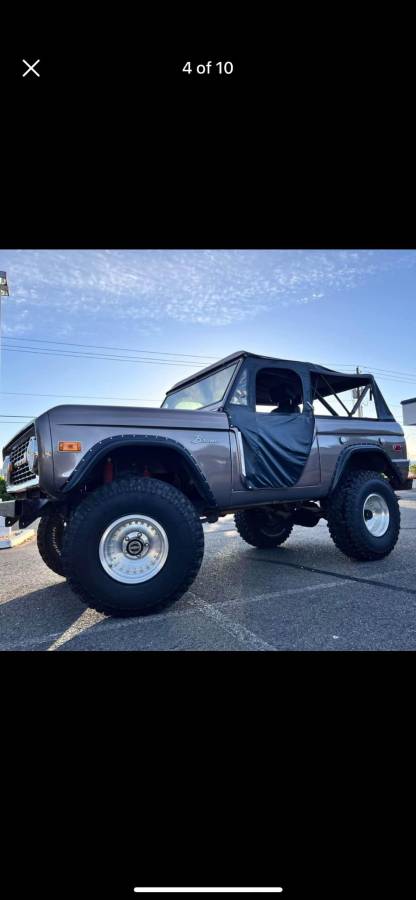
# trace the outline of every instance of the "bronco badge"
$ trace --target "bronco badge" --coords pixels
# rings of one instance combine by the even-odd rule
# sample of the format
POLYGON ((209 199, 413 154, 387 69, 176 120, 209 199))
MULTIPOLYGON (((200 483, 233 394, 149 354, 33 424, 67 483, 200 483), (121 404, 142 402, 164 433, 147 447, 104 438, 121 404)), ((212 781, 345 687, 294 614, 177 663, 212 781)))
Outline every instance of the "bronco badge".
POLYGON ((191 443, 218 443, 218 440, 205 437, 200 434, 197 434, 191 441, 191 443))

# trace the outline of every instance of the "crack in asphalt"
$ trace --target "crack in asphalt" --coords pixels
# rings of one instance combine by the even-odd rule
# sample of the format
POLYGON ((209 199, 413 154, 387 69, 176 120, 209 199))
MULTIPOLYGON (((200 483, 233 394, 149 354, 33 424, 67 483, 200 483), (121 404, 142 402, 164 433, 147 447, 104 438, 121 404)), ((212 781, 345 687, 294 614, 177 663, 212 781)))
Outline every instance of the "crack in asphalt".
POLYGON ((255 562, 263 562, 294 568, 319 574, 331 576, 339 579, 376 586, 395 591, 409 594, 416 595, 416 589, 403 587, 389 583, 383 583, 374 579, 360 578, 360 577, 348 575, 344 573, 338 573, 328 570, 324 570, 314 567, 273 559, 256 557, 255 562))

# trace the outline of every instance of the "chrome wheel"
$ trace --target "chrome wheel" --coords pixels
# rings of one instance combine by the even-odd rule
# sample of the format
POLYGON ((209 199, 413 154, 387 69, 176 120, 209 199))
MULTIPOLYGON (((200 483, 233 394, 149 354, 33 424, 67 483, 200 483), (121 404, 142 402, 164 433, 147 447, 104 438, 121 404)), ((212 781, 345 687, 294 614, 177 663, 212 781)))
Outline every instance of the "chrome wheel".
POLYGON ((167 535, 160 523, 149 517, 137 514, 121 517, 108 526, 101 538, 99 546, 99 556, 101 564, 108 575, 115 580, 127 584, 138 584, 152 579, 163 567, 168 556, 169 546, 167 535))
POLYGON ((372 493, 366 498, 363 509, 363 516, 365 524, 369 532, 375 537, 380 537, 384 535, 389 527, 390 517, 389 509, 386 500, 380 495, 376 493, 372 493))

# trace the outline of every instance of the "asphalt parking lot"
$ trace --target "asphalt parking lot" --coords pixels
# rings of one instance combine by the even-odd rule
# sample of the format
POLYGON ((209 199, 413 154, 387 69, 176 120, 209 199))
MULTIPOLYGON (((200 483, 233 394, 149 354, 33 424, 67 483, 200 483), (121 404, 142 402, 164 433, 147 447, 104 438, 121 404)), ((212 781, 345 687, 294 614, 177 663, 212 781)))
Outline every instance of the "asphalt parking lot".
POLYGON ((358 563, 343 556, 331 542, 325 521, 311 529, 296 527, 286 544, 274 551, 251 548, 241 540, 235 529, 232 517, 223 518, 213 525, 205 525, 206 540, 204 560, 198 578, 180 601, 160 612, 139 618, 119 619, 109 618, 86 608, 68 588, 65 581, 47 568, 39 557, 35 540, 14 548, 0 551, 0 650, 58 651, 117 650, 409 650, 416 650, 416 491, 400 494, 402 526, 399 542, 391 555, 378 563, 358 563))

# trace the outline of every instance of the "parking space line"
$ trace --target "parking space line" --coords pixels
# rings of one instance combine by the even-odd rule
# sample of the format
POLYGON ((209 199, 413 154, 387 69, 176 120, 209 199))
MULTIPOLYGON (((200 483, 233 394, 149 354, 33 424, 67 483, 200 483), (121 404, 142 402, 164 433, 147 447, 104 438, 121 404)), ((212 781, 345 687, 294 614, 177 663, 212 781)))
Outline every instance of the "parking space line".
MULTIPOLYGON (((188 591, 192 597, 191 606, 175 610, 174 608, 158 614, 151 614, 141 617, 132 617, 119 620, 105 618, 93 623, 86 622, 80 628, 80 621, 87 611, 81 613, 80 617, 68 629, 29 639, 10 644, 0 644, 0 651, 32 647, 40 644, 52 642, 48 650, 58 650, 61 645, 77 636, 85 634, 87 630, 94 628, 94 634, 98 632, 105 632, 127 627, 140 626, 182 617, 190 615, 199 603, 200 612, 207 614, 207 606, 211 610, 210 617, 214 619, 214 610, 216 620, 220 625, 220 613, 217 607, 197 597, 193 592, 188 591)), ((252 595, 248 598, 232 598, 217 602, 222 606, 241 601, 260 602, 270 599, 278 599, 287 595, 293 595, 319 591, 336 587, 343 582, 331 581, 294 588, 290 588, 259 594, 252 595)), ((238 626, 239 635, 236 632, 237 625, 233 633, 244 641, 251 640, 257 643, 261 640, 252 632, 242 626, 238 626)), ((226 618, 228 631, 233 624, 223 613, 221 621, 224 628, 226 618)), ((264 649, 276 649, 263 641, 264 649)))
POLYGON ((59 636, 48 648, 48 652, 52 652, 60 648, 61 646, 79 635, 85 634, 87 630, 100 624, 104 620, 101 619, 90 621, 91 617, 91 610, 87 608, 80 615, 67 629, 62 632, 59 636))
MULTIPOLYGON (((238 602, 243 599, 246 602, 258 601, 262 602, 271 599, 277 599, 282 598, 288 595, 304 594, 306 592, 315 592, 333 588, 341 586, 343 582, 337 581, 332 581, 328 582, 321 582, 315 585, 309 585, 296 588, 292 588, 258 594, 245 598, 231 598, 222 602, 221 607, 228 604, 238 602)), ((344 584, 347 584, 347 580, 345 580, 344 584)))
POLYGON ((68 629, 24 641, 20 641, 13 644, 0 645, 0 650, 15 650, 38 646, 38 645, 52 642, 52 646, 48 649, 55 651, 64 643, 93 629, 94 635, 129 627, 137 626, 142 630, 143 626, 157 622, 161 623, 171 619, 189 616, 196 610, 213 620, 224 629, 246 644, 250 644, 251 649, 266 650, 275 650, 276 648, 257 637, 253 632, 243 626, 233 622, 212 605, 201 599, 189 591, 192 598, 190 606, 177 610, 172 610, 162 613, 138 617, 132 617, 119 620, 103 619, 82 629, 76 627, 76 623, 68 629))
MULTIPOLYGON (((102 633, 136 625, 144 625, 184 616, 192 613, 193 609, 191 606, 184 609, 172 610, 168 612, 138 617, 131 617, 120 619, 103 618, 94 625, 94 634, 98 633, 102 633)), ((4 650, 12 650, 44 643, 51 641, 55 642, 67 632, 64 628, 62 631, 52 633, 36 638, 5 645, 0 645, 0 652, 4 650)), ((85 634, 85 629, 78 631, 78 635, 85 634)))
POLYGON ((275 646, 263 640, 248 628, 238 623, 233 621, 215 606, 195 596, 190 590, 189 593, 194 597, 192 604, 203 614, 218 624, 223 629, 254 650, 267 651, 273 651, 278 649, 275 646))
MULTIPOLYGON (((217 601, 213 604, 199 597, 191 591, 187 592, 191 598, 190 605, 178 609, 172 608, 165 611, 140 617, 131 617, 124 619, 105 618, 93 623, 84 620, 80 628, 81 620, 87 611, 80 614, 80 618, 67 629, 12 643, 0 643, 0 651, 36 648, 50 642, 49 650, 58 650, 61 645, 92 630, 94 634, 110 632, 127 627, 136 627, 140 635, 146 631, 146 625, 158 622, 162 624, 168 620, 190 616, 197 610, 202 614, 214 621, 223 629, 253 650, 278 650, 275 646, 261 639, 257 634, 246 627, 233 621, 223 610, 231 604, 250 602, 250 603, 282 598, 292 595, 325 591, 354 582, 370 585, 414 595, 416 590, 384 582, 395 573, 402 574, 403 570, 399 569, 382 573, 371 579, 359 577, 275 559, 253 556, 254 562, 266 562, 333 577, 330 581, 250 595, 249 597, 236 597, 217 601)), ((405 572, 416 571, 414 567, 405 572)))

